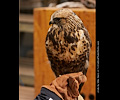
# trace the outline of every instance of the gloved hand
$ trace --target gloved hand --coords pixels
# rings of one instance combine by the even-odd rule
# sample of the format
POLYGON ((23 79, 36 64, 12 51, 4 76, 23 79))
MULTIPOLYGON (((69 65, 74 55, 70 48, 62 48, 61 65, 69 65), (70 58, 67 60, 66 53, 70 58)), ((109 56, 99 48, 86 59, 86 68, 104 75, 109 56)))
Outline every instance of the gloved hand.
POLYGON ((79 90, 79 85, 82 83, 86 82, 87 79, 85 75, 84 76, 82 72, 78 72, 80 73, 76 73, 66 74, 61 76, 52 81, 53 82, 49 85, 46 85, 42 86, 52 91, 58 95, 62 100, 73 100, 79 96, 79 92, 78 88, 79 90))

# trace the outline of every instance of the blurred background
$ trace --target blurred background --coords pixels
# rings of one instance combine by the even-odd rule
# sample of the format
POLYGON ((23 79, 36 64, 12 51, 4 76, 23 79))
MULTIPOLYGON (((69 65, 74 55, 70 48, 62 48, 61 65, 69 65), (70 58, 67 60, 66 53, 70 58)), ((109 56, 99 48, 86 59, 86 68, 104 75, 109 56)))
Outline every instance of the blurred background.
POLYGON ((95 9, 96 5, 96 1, 94 0, 19 0, 20 11, 19 16, 19 25, 20 43, 20 51, 19 68, 19 100, 33 100, 34 98, 34 71, 33 62, 34 64, 33 57, 33 37, 34 29, 33 22, 34 24, 33 14, 33 10, 34 8, 45 7, 49 7, 64 8, 68 7, 72 8, 89 9, 95 9))

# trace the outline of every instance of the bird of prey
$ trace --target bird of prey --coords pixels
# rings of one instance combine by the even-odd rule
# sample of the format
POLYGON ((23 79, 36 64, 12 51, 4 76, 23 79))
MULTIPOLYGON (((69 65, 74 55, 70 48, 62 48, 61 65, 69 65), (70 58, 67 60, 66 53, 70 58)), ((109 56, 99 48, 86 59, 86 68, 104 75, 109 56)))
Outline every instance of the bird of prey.
POLYGON ((89 65, 89 58, 90 50, 92 46, 92 43, 89 34, 87 30, 83 24, 82 20, 70 9, 64 8, 65 9, 60 9, 54 12, 51 17, 49 24, 51 26, 48 31, 46 38, 45 44, 46 46, 46 50, 48 57, 49 60, 51 64, 51 67, 57 78, 60 75, 71 73, 82 72, 85 76, 89 65))

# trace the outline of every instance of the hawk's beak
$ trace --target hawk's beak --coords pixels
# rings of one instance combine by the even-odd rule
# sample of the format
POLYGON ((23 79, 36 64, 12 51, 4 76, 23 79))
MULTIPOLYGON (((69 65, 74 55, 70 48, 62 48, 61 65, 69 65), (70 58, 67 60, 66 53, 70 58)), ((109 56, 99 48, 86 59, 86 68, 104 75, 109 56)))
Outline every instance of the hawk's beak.
POLYGON ((51 21, 50 20, 49 25, 54 24, 54 23, 55 22, 51 21))

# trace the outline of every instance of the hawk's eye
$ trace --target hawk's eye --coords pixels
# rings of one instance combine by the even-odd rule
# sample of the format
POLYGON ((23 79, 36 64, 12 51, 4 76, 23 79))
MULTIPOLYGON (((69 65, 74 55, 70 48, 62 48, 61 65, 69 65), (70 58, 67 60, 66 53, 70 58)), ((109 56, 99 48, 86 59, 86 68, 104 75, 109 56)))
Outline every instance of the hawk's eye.
POLYGON ((55 18, 52 20, 57 21, 58 21, 62 18, 55 18))

